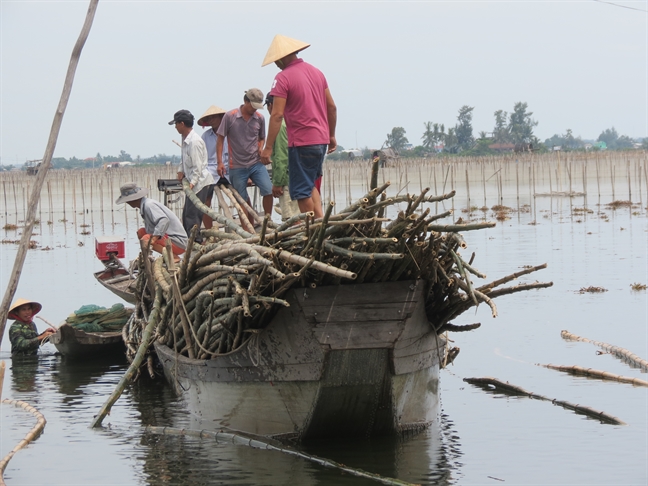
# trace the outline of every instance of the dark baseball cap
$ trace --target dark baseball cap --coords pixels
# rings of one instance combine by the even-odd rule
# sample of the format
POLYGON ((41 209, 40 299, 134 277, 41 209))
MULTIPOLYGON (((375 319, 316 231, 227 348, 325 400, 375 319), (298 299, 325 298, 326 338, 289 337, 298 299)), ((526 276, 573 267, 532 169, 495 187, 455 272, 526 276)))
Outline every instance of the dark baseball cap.
POLYGON ((174 115, 174 119, 171 121, 167 123, 170 125, 174 125, 175 123, 184 122, 189 122, 193 123, 194 119, 194 117, 190 111, 184 109, 177 111, 174 115))

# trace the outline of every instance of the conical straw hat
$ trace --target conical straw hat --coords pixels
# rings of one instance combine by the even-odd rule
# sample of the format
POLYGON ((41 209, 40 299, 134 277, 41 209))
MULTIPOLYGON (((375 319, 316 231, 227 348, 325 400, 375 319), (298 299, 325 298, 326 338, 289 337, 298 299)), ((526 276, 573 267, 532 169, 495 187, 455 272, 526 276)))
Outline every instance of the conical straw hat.
POLYGON ((197 124, 200 126, 204 126, 203 122, 205 118, 212 115, 225 114, 226 112, 227 111, 215 105, 211 105, 201 117, 197 120, 197 124))
POLYGON ((23 305, 28 304, 32 304, 32 311, 34 316, 42 309, 42 305, 40 303, 22 298, 18 298, 11 306, 8 313, 8 318, 12 319, 16 319, 18 318, 16 310, 23 305))
POLYGON ((267 52, 264 60, 262 64, 262 67, 272 63, 290 54, 296 53, 309 47, 310 44, 278 34, 274 38, 267 52))

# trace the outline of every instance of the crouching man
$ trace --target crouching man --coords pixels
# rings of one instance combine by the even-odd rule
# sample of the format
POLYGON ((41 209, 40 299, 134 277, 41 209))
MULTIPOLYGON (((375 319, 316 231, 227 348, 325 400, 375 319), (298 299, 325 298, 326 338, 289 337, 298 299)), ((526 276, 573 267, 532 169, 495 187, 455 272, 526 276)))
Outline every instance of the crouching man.
POLYGON ((138 208, 144 221, 144 227, 137 230, 138 238, 146 244, 150 244, 154 251, 161 253, 166 245, 167 239, 171 240, 173 254, 177 256, 185 252, 188 241, 187 233, 178 217, 168 208, 156 200, 147 198, 148 190, 139 187, 134 183, 127 183, 120 188, 120 197, 116 200, 117 204, 125 203, 134 208, 138 208))

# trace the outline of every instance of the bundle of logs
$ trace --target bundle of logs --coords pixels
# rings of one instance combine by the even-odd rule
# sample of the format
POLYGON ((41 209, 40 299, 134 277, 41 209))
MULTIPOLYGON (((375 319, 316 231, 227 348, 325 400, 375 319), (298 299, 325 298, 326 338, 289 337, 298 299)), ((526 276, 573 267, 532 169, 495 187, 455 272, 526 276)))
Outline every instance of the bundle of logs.
POLYGON ((195 244, 196 227, 190 236, 188 248, 181 262, 175 263, 168 252, 156 259, 144 258, 137 286, 140 303, 125 332, 131 360, 136 350, 136 344, 157 291, 162 293, 157 302, 160 323, 155 331, 155 339, 189 358, 206 359, 236 350, 266 326, 280 307, 289 305, 283 296, 291 287, 309 287, 422 279, 428 283, 426 311, 429 322, 437 332, 469 330, 479 325, 455 326, 451 321, 470 308, 484 302, 491 308, 493 318, 498 314, 493 298, 505 294, 551 286, 553 283, 529 283, 503 288, 498 287, 521 276, 546 267, 542 265, 525 269, 485 285, 474 286, 472 277, 487 278, 473 266, 474 253, 469 260, 462 257, 461 252, 467 246, 460 232, 483 229, 496 226, 490 222, 442 225, 436 221, 451 216, 451 210, 432 215, 425 205, 451 199, 455 192, 432 197, 425 188, 420 195, 387 196, 388 183, 377 186, 377 163, 374 163, 370 191, 350 206, 333 215, 333 201, 327 206, 323 218, 314 219, 312 213, 300 214, 278 226, 267 218, 261 218, 230 188, 225 188, 238 202, 237 208, 242 217, 246 208, 260 226, 258 234, 253 232, 251 222, 245 230, 232 218, 214 211, 201 203, 185 183, 185 193, 202 211, 219 223, 220 229, 203 230, 204 244, 195 244))

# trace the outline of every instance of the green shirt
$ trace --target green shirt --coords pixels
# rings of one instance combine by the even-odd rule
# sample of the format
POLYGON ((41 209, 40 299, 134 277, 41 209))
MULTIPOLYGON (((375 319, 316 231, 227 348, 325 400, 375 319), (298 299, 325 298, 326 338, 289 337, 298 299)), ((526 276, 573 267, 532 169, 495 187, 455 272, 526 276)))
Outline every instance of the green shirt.
POLYGON ((11 326, 9 332, 9 336, 11 344, 11 354, 14 355, 18 354, 29 355, 33 355, 37 354, 39 346, 38 333, 36 325, 32 322, 27 323, 16 320, 11 326))
POLYGON ((271 158, 272 162, 272 182, 273 186, 283 187, 289 185, 288 160, 288 141, 285 120, 282 120, 281 127, 274 144, 271 158))

